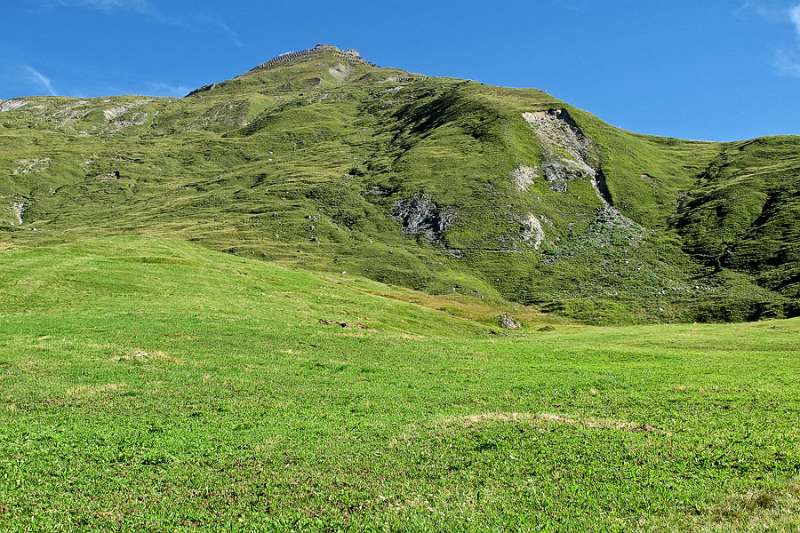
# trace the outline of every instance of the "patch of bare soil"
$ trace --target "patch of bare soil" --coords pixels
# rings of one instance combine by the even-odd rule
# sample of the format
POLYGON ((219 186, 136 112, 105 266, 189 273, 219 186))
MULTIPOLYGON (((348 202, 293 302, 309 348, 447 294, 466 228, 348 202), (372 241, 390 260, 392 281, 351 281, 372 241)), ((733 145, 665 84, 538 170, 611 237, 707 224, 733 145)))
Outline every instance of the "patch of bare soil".
POLYGON ((329 72, 336 80, 341 81, 345 81, 352 74, 353 70, 352 65, 340 63, 333 67, 329 68, 329 72))

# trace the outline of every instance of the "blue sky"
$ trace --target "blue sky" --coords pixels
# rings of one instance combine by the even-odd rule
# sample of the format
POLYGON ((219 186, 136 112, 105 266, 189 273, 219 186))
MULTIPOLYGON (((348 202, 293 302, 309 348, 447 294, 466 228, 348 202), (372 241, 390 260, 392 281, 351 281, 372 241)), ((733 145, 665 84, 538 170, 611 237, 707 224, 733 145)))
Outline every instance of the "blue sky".
POLYGON ((133 93, 177 96, 203 84, 231 77, 275 55, 325 42, 359 50, 370 61, 426 74, 462 77, 499 85, 541 88, 616 125, 634 131, 690 138, 728 140, 771 134, 800 133, 800 0, 504 0, 495 2, 407 0, 317 2, 234 0, 5 0, 0 38, 0 99, 35 94, 90 96, 133 93))

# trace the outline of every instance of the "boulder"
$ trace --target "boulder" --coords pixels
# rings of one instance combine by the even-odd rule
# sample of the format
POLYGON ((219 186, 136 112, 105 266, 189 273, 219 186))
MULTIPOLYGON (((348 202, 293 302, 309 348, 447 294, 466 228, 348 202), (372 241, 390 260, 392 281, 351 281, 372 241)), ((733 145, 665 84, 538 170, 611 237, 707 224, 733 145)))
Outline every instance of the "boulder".
POLYGON ((507 329, 516 330, 522 328, 521 323, 508 313, 502 313, 499 318, 499 324, 502 328, 507 329))

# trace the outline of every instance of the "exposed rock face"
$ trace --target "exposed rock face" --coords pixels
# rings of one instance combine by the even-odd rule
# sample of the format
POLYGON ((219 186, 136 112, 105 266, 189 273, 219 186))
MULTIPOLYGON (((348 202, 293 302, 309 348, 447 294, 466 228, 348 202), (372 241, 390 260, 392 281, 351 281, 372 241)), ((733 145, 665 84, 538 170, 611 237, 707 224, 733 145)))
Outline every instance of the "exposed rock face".
POLYGON ((499 324, 502 328, 507 329, 516 330, 521 328, 521 323, 517 321, 514 317, 507 313, 504 313, 498 318, 499 324))
MULTIPOLYGON (((599 157, 593 143, 583 132, 567 111, 558 109, 532 113, 524 113, 523 117, 534 130, 544 148, 546 160, 542 167, 543 174, 553 190, 566 193, 569 181, 588 177, 602 206, 597 218, 590 228, 589 233, 596 232, 588 237, 593 245, 599 247, 607 246, 610 232, 621 230, 631 234, 631 242, 638 245, 642 237, 641 228, 615 208, 602 170, 599 163, 599 157)), ((532 223, 529 234, 536 249, 543 242, 544 234, 540 224, 532 223), (542 237, 537 244, 536 236, 542 237)))
POLYGON ((536 216, 530 214, 522 220, 522 229, 521 236, 522 240, 538 250, 544 241, 545 236, 542 224, 536 216))
POLYGON ((570 180, 588 177, 605 209, 614 209, 611 195, 606 183, 605 177, 599 164, 599 158, 593 143, 583 132, 567 111, 555 109, 541 112, 523 113, 523 118, 533 127, 545 150, 546 161, 543 165, 543 172, 552 189, 564 193, 570 180))
POLYGON ((144 106, 151 102, 150 98, 137 101, 103 110, 104 118, 119 128, 123 128, 142 125, 146 122, 148 115, 145 111, 131 114, 127 118, 123 118, 134 110, 144 106))
POLYGON ((353 49, 343 51, 332 45, 318 44, 312 49, 289 52, 280 55, 252 69, 251 72, 257 70, 265 70, 288 64, 295 61, 317 56, 324 53, 329 53, 334 55, 345 62, 365 63, 359 52, 353 49))
POLYGON ((249 107, 249 102, 240 100, 225 102, 213 106, 204 113, 195 125, 202 128, 214 125, 227 128, 246 126, 247 122, 247 114, 249 107))
POLYGON ((12 100, 0 101, 0 112, 8 112, 16 110, 26 106, 29 102, 24 99, 10 99, 12 100))
POLYGON ((537 170, 528 166, 521 165, 512 170, 509 176, 515 188, 519 192, 523 192, 527 191, 534 181, 537 176, 537 170))
POLYGON ((392 75, 387 77, 382 82, 392 84, 399 83, 408 83, 420 79, 425 79, 426 77, 420 74, 409 74, 405 76, 392 75))
POLYGON ((107 121, 111 121, 128 112, 130 106, 117 106, 119 107, 114 107, 104 110, 103 113, 104 116, 107 121))
POLYGON ((121 175, 119 171, 115 171, 113 172, 95 176, 95 180, 96 179, 100 181, 110 181, 117 180, 121 178, 121 175))
POLYGON ((523 113, 523 117, 534 129, 546 148, 564 150, 575 161, 586 161, 588 155, 592 148, 592 143, 577 126, 566 110, 555 109, 545 111, 523 113))
POLYGON ((335 66, 329 69, 329 73, 336 79, 340 81, 344 81, 349 77, 353 70, 352 65, 339 63, 335 66))
POLYGON ((431 242, 441 242, 445 231, 452 226, 455 220, 455 211, 451 208, 443 208, 434 203, 428 194, 420 192, 409 198, 400 200, 395 203, 392 215, 401 221, 403 233, 414 235, 423 235, 431 242))
POLYGON ((48 169, 52 161, 50 158, 42 158, 40 159, 22 159, 16 161, 17 166, 12 175, 18 176, 22 176, 39 172, 48 169))
POLYGON ((595 175, 595 171, 590 167, 581 162, 565 159, 558 161, 552 161, 545 163, 542 167, 545 179, 550 185, 552 190, 559 192, 566 192, 567 188, 567 183, 571 180, 585 178, 594 179, 595 175))
POLYGON ((140 126, 146 123, 148 117, 148 113, 144 112, 138 112, 130 115, 129 118, 113 121, 116 126, 124 128, 134 126, 140 126))
POLYGON ((546 161, 542 166, 545 179, 549 182, 553 190, 559 192, 566 192, 569 180, 587 178, 597 180, 597 159, 592 142, 582 132, 566 111, 560 110, 549 110, 540 112, 523 113, 523 117, 534 130, 544 148, 546 161))
POLYGON ((14 202, 10 205, 12 213, 16 220, 16 225, 23 225, 23 219, 26 206, 24 202, 18 201, 19 202, 14 202))
POLYGON ((90 102, 85 100, 81 100, 67 105, 54 112, 52 116, 54 119, 62 121, 61 126, 65 126, 71 123, 82 119, 89 115, 92 110, 89 106, 90 102))
POLYGON ((211 84, 206 84, 188 93, 185 97, 190 97, 201 93, 213 90, 223 85, 219 83, 209 83, 211 84))
POLYGON ((598 214, 595 222, 601 224, 607 228, 614 229, 630 230, 634 229, 638 232, 642 232, 645 230, 641 226, 623 215, 616 208, 609 206, 605 206, 598 214))

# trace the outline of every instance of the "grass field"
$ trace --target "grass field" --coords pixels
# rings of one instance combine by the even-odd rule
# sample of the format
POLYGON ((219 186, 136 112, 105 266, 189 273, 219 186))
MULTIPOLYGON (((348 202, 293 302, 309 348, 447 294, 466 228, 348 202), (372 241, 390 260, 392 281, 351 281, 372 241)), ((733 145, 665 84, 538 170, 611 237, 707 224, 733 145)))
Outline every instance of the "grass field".
POLYGON ((523 529, 619 530, 642 529, 795 530, 800 527, 800 320, 720 325, 668 325, 607 328, 578 326, 519 307, 511 309, 526 325, 520 333, 501 333, 494 323, 503 308, 464 296, 430 296, 345 274, 317 274, 212 251, 183 241, 118 237, 47 246, 6 245, 0 252, 0 529, 7 531, 72 529, 177 530, 198 527, 223 530, 302 529, 518 530, 523 529))

